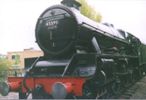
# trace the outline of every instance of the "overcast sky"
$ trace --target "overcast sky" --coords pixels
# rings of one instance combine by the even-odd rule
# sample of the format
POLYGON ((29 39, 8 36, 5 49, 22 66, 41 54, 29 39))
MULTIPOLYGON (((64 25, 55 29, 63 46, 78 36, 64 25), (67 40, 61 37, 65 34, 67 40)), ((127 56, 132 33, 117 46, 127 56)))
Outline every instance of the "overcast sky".
MULTIPOLYGON (((6 54, 9 51, 21 51, 26 48, 35 47, 33 48, 39 49, 39 48, 35 42, 35 27, 37 19, 42 12, 48 7, 55 4, 59 4, 61 0, 0 0, 0 53, 6 54)), ((140 40, 146 43, 146 10, 146 0, 88 0, 88 3, 101 13, 102 17, 102 22, 108 22, 114 24, 115 27, 123 29, 130 32, 136 36, 140 38, 140 40)))

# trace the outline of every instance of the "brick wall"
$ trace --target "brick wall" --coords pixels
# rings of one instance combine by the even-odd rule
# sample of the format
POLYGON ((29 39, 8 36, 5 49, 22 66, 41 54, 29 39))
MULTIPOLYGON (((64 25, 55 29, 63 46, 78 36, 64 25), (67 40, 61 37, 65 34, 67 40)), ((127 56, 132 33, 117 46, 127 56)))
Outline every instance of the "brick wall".
POLYGON ((17 67, 21 68, 19 67, 24 68, 24 60, 25 58, 29 58, 43 56, 43 52, 38 50, 28 49, 24 49, 24 51, 9 52, 8 52, 7 56, 8 60, 11 60, 9 61, 13 62, 13 66, 19 66, 17 67))

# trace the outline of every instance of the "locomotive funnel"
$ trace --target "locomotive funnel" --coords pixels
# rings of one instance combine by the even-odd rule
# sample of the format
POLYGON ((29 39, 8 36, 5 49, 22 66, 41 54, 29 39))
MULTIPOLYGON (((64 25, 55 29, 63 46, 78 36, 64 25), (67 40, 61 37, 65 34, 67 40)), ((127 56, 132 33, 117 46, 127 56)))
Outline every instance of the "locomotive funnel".
POLYGON ((60 2, 64 5, 68 6, 69 7, 73 7, 79 10, 79 9, 81 5, 78 1, 74 0, 63 0, 60 2))

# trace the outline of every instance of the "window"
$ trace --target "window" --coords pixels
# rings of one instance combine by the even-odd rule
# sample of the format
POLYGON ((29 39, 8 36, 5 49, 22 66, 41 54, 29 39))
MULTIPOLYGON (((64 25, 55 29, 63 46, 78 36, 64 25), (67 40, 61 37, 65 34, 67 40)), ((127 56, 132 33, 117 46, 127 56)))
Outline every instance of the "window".
POLYGON ((20 62, 20 55, 16 54, 14 55, 12 55, 12 60, 14 61, 14 65, 18 65, 20 62))
POLYGON ((20 55, 12 55, 12 60, 19 60, 20 59, 20 55))
POLYGON ((16 56, 14 55, 12 55, 12 60, 15 60, 16 56))

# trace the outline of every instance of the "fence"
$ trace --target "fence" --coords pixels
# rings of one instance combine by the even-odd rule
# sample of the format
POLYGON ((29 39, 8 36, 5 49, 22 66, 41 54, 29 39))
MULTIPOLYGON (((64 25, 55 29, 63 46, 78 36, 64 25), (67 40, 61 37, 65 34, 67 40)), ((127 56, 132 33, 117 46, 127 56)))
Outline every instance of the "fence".
POLYGON ((0 71, 0 80, 7 80, 7 77, 14 76, 20 77, 23 76, 23 75, 25 71, 25 69, 11 69, 7 70, 4 70, 0 71))

